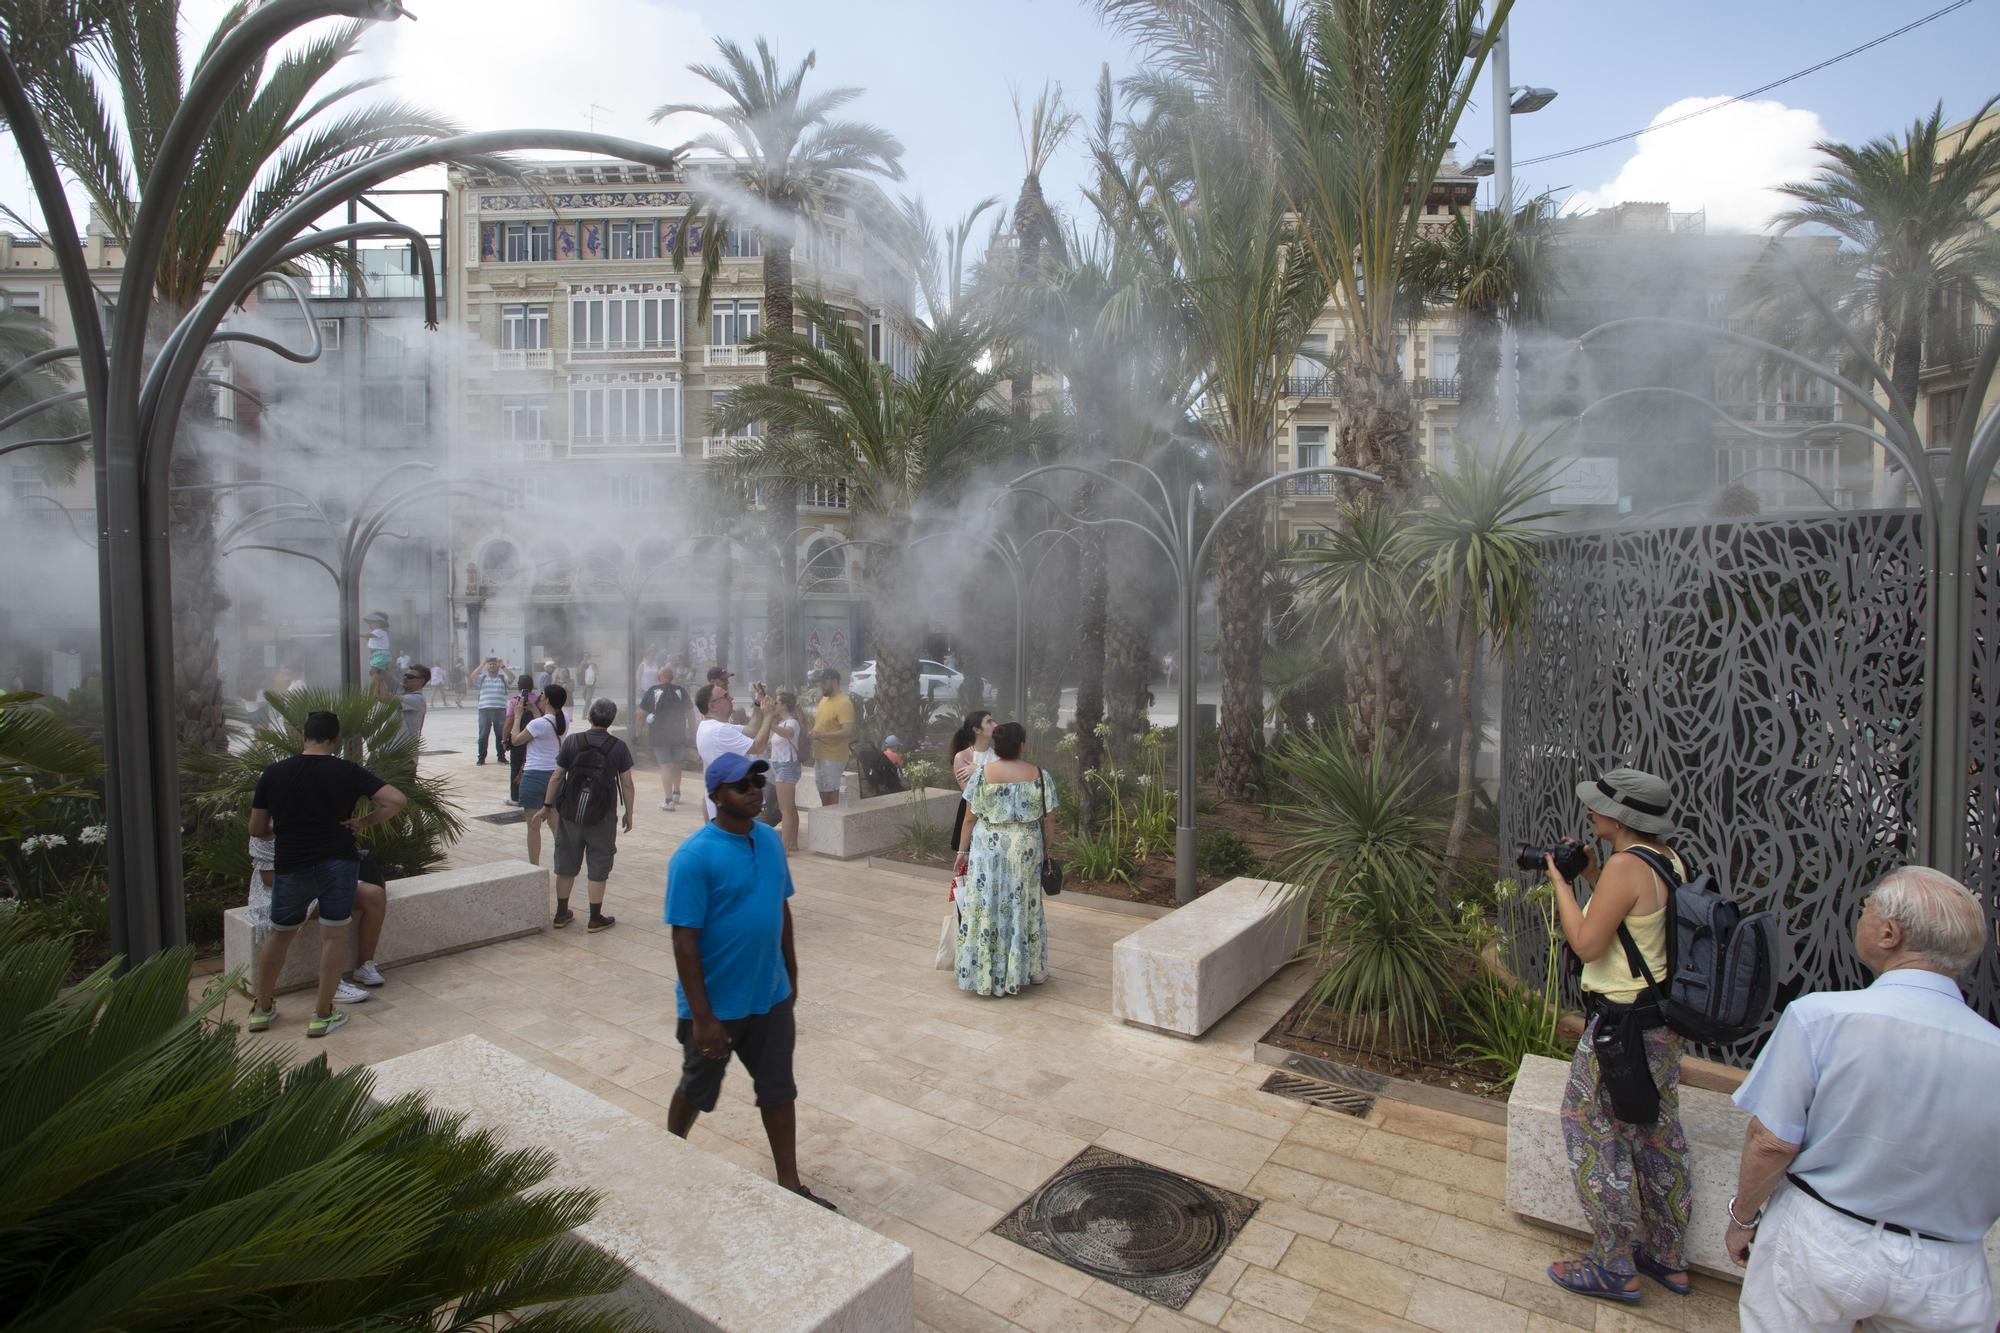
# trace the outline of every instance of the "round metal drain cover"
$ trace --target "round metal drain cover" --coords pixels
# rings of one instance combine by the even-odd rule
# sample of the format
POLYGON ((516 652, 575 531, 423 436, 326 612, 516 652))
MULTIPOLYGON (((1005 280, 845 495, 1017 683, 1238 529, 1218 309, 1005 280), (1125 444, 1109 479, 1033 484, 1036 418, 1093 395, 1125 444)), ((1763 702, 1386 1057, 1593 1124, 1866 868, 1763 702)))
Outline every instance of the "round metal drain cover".
POLYGON ((1105 1278, 1181 1272, 1211 1264, 1227 1246, 1234 1229, 1210 1193, 1194 1181, 1145 1165, 1100 1165, 1055 1180, 1033 1200, 1028 1225, 1041 1231, 1070 1265, 1105 1278))

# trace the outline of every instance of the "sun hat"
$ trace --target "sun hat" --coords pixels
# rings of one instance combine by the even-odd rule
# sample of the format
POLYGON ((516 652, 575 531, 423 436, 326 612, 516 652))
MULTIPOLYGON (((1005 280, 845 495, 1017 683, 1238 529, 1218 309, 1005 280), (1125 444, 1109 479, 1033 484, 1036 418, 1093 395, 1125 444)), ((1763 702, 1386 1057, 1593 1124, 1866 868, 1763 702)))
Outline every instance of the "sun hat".
POLYGON ((1579 782, 1576 787, 1577 798, 1592 812, 1617 820, 1638 832, 1662 835, 1670 832, 1674 826, 1668 814, 1672 801, 1671 789, 1665 781, 1651 774, 1632 768, 1615 768, 1596 779, 1579 782))
POLYGON ((389 617, 384 613, 379 611, 375 611, 368 614, 364 617, 364 622, 367 623, 379 622, 385 624, 389 623, 389 617))
POLYGON ((728 752, 719 756, 708 765, 704 773, 704 783, 706 791, 713 793, 717 788, 742 781, 745 777, 769 771, 770 765, 762 759, 753 759, 740 753, 728 752))

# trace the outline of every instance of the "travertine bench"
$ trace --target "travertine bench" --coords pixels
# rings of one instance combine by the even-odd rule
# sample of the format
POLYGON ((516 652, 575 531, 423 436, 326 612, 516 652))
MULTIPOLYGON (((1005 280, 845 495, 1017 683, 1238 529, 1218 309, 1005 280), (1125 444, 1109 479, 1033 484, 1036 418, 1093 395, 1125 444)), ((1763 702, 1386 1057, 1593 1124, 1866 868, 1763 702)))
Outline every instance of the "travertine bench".
MULTIPOLYGON (((899 844, 916 815, 919 797, 909 791, 861 799, 847 805, 802 807, 802 847, 808 852, 843 860, 855 859, 891 849, 899 844)), ((928 819, 948 837, 960 794, 955 788, 926 790, 920 801, 928 819)))
MULTIPOLYGON (((1507 1206, 1533 1221, 1581 1234, 1587 1230, 1563 1143, 1560 1108, 1569 1071, 1568 1063, 1529 1055, 1511 1089, 1508 1108, 1507 1206)), ((1724 1208, 1735 1191, 1742 1145, 1749 1118, 1726 1094, 1683 1085, 1680 1092, 1681 1119, 1691 1152, 1692 1212, 1687 1239, 1689 1262, 1698 1270, 1739 1283, 1744 1273, 1730 1262, 1724 1247, 1724 1208)), ((2000 1288, 2000 1226, 1996 1226, 1985 1241, 1988 1263, 2000 1288)))
MULTIPOLYGON (((550 919, 549 872, 521 859, 459 868, 387 883, 388 915, 374 961, 385 968, 548 930, 550 919)), ((304 988, 315 983, 320 948, 319 921, 313 917, 298 931, 276 987, 281 992, 304 988)), ((245 907, 224 913, 224 969, 243 968, 249 976, 254 966, 254 933, 245 907)))
POLYGON ((1124 1021, 1187 1037, 1199 1036, 1295 958, 1306 937, 1303 898, 1278 882, 1236 877, 1127 936, 1113 945, 1113 1015, 1124 1021))
POLYGON ((572 1234, 585 1243, 623 1258, 633 1275, 612 1300, 663 1330, 715 1330, 741 1333, 898 1333, 914 1328, 914 1260, 911 1250, 718 1157, 480 1038, 467 1036, 374 1065, 378 1101, 421 1091, 435 1108, 467 1115, 471 1128, 490 1130, 510 1149, 544 1149, 558 1158, 551 1185, 596 1190, 604 1199, 595 1216, 572 1234))

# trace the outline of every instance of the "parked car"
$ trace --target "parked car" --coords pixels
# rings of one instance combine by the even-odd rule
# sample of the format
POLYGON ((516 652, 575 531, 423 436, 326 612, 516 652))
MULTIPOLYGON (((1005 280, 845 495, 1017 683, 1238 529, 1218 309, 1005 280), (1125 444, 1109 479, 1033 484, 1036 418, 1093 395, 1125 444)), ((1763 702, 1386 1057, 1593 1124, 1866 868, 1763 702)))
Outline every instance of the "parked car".
MULTIPOLYGON (((963 684, 963 675, 934 660, 919 659, 920 689, 925 699, 932 702, 957 695, 963 684)), ((870 659, 852 672, 848 692, 857 699, 872 700, 875 693, 876 661, 870 659)))

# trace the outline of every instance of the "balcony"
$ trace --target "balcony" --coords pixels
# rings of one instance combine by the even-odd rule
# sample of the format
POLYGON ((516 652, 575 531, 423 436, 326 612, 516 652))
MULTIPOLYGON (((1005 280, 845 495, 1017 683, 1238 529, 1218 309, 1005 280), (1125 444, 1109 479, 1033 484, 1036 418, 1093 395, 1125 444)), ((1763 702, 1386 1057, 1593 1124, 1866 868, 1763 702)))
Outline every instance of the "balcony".
POLYGON ((848 487, 846 481, 828 480, 800 482, 798 503, 800 509, 845 510, 849 507, 848 487))
POLYGON ((1926 370, 1953 366, 1974 361, 1985 352, 1994 334, 1994 324, 1984 323, 1956 329, 1946 328, 1932 335, 1924 346, 1923 365, 1926 370))
POLYGON ((760 350, 753 350, 737 345, 708 345, 703 350, 704 366, 723 368, 763 368, 766 364, 766 354, 760 350))
POLYGON ((1835 406, 1829 403, 1759 401, 1747 403, 1722 403, 1718 405, 1725 414, 1734 420, 1756 424, 1805 425, 1832 423, 1835 418, 1835 406))
POLYGON ((701 442, 701 457, 706 460, 720 459, 733 457, 762 442, 761 437, 753 436, 703 436, 701 442))
POLYGON ((567 452, 571 458, 678 458, 682 453, 680 441, 676 438, 665 438, 640 435, 623 436, 581 436, 572 438, 567 452))
POLYGON ((1283 498, 1330 498, 1336 494, 1336 478, 1330 475, 1321 474, 1295 478, 1281 483, 1279 489, 1283 498))
POLYGON ((1460 386, 1458 376, 1444 377, 1419 377, 1411 381, 1412 397, 1419 400, 1456 401, 1460 395, 1460 386))
POLYGON ((573 363, 597 363, 621 360, 679 360, 681 353, 677 341, 635 340, 613 342, 614 341, 573 341, 568 348, 567 360, 573 363))
POLYGON ((498 349, 492 353, 492 365, 495 372, 549 371, 553 369, 553 350, 548 348, 498 349))
POLYGON ((1331 375, 1287 375, 1285 379, 1284 395, 1288 398, 1302 400, 1330 400, 1343 396, 1343 385, 1339 377, 1331 375))

